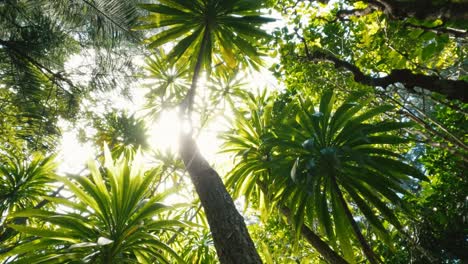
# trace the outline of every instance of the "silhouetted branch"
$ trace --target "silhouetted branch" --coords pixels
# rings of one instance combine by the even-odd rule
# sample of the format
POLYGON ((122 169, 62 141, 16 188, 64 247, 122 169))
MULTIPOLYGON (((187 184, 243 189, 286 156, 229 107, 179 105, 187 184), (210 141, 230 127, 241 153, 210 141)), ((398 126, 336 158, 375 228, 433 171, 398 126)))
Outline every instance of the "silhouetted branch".
POLYGON ((468 102, 468 82, 461 80, 453 80, 441 79, 436 76, 432 76, 416 73, 412 73, 411 70, 405 69, 393 69, 386 77, 373 77, 365 74, 355 65, 338 58, 333 55, 318 51, 317 51, 306 57, 307 60, 312 62, 321 61, 329 62, 334 64, 336 68, 344 68, 353 73, 355 81, 362 84, 377 87, 381 87, 385 88, 390 85, 397 83, 403 84, 408 91, 412 93, 417 93, 414 89, 416 86, 430 91, 439 93, 452 100, 456 99, 466 103, 468 102))

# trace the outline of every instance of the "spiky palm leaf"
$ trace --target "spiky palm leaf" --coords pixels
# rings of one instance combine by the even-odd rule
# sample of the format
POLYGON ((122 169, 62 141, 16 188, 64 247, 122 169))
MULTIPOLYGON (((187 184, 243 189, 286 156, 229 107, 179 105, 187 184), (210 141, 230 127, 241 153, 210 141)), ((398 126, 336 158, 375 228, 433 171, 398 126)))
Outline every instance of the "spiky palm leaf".
POLYGON ((91 173, 90 177, 77 176, 72 179, 61 177, 56 178, 64 183, 77 199, 47 198, 51 201, 61 205, 61 212, 32 209, 28 209, 15 213, 12 217, 26 217, 44 221, 44 225, 27 226, 23 225, 9 225, 13 228, 23 233, 31 235, 31 239, 17 246, 10 251, 0 256, 5 257, 19 255, 13 263, 75 263, 83 261, 93 263, 153 263, 157 261, 163 263, 184 262, 181 258, 168 246, 161 239, 166 232, 187 225, 175 219, 164 219, 162 212, 175 209, 160 203, 171 191, 160 193, 150 197, 151 191, 148 187, 157 175, 157 170, 146 173, 142 170, 140 157, 130 160, 124 157, 113 160, 109 151, 105 149, 105 165, 100 169, 94 161, 87 165, 91 173))
POLYGON ((207 87, 210 93, 209 97, 213 103, 210 104, 218 107, 221 103, 222 108, 226 108, 226 104, 234 109, 235 107, 234 105, 239 101, 245 96, 244 92, 246 84, 245 79, 246 76, 239 72, 239 70, 233 70, 225 67, 223 70, 219 70, 210 76, 209 81, 207 87))
POLYGON ((66 26, 73 27, 77 26, 85 28, 84 34, 80 37, 85 37, 96 42, 97 45, 110 48, 115 47, 118 42, 125 40, 133 42, 138 42, 141 37, 138 32, 132 32, 130 29, 135 26, 138 18, 141 14, 136 6, 142 1, 130 0, 82 0, 64 1, 60 0, 54 1, 44 1, 35 1, 37 6, 46 10, 50 17, 60 20, 66 26))
POLYGON ((144 108, 147 110, 147 114, 156 120, 163 109, 174 107, 186 96, 186 91, 188 90, 189 84, 187 79, 188 75, 186 64, 180 63, 173 64, 169 63, 169 59, 162 49, 158 49, 154 56, 146 58, 146 69, 148 72, 147 78, 149 81, 146 86, 151 90, 146 94, 147 102, 144 108))
POLYGON ((146 124, 145 124, 144 120, 136 118, 134 115, 129 115, 124 112, 119 113, 115 112, 107 114, 103 120, 97 119, 95 125, 98 131, 94 139, 97 144, 100 145, 108 144, 112 151, 114 157, 118 157, 124 152, 135 153, 136 150, 140 149, 144 150, 149 148, 146 124))
POLYGON ((184 247, 181 256, 189 263, 197 264, 212 263, 217 263, 216 252, 214 246, 213 240, 209 231, 210 230, 204 230, 201 232, 197 230, 197 232, 189 232, 186 237, 187 239, 186 243, 183 244, 184 247))
MULTIPOLYGON (((234 153, 243 161, 237 163, 235 167, 230 173, 226 183, 227 187, 232 188, 234 197, 238 197, 242 195, 264 198, 258 184, 270 182, 268 170, 265 165, 268 162, 270 149, 266 148, 264 142, 265 136, 269 136, 270 130, 272 126, 270 118, 273 104, 273 97, 267 95, 265 89, 260 95, 256 96, 252 93, 245 93, 244 100, 247 106, 239 108, 235 111, 234 130, 221 135, 225 142, 222 148, 222 152, 229 152, 234 153)), ((261 211, 269 210, 264 206, 260 206, 261 211)), ((261 199, 260 205, 265 205, 265 199, 261 199)))
POLYGON ((32 207, 42 200, 42 196, 46 195, 51 190, 54 179, 56 164, 54 161, 54 156, 45 157, 38 153, 34 154, 30 157, 24 157, 18 153, 3 151, 0 162, 0 225, 3 225, 4 217, 11 213, 23 209, 32 207))

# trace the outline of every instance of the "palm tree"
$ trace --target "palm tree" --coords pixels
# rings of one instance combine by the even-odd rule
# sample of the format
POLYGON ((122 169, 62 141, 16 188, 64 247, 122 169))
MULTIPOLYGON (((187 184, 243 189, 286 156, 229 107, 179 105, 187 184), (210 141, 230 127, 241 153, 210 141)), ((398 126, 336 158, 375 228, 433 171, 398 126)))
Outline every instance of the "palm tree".
POLYGON ((38 153, 33 154, 31 157, 24 157, 18 153, 7 151, 4 156, 0 160, 0 215, 6 215, 11 211, 15 211, 33 206, 37 204, 41 200, 41 196, 46 195, 52 186, 54 171, 56 168, 54 161, 54 156, 45 157, 38 153))
POLYGON ((146 67, 147 73, 146 78, 152 81, 147 84, 150 90, 145 96, 147 100, 146 106, 147 114, 155 120, 158 118, 162 110, 172 107, 176 107, 186 94, 187 89, 189 85, 187 80, 188 74, 187 64, 183 62, 174 64, 170 62, 169 58, 165 53, 163 49, 158 49, 155 55, 146 59, 146 67))
POLYGON ((184 259, 188 262, 195 264, 216 263, 216 253, 213 247, 213 240, 210 233, 208 229, 204 230, 196 230, 196 232, 189 232, 186 236, 186 243, 183 244, 183 251, 181 254, 184 259))
POLYGON ((104 119, 96 119, 94 125, 98 131, 93 138, 97 145, 102 146, 106 143, 112 151, 113 157, 119 157, 123 152, 134 153, 139 149, 146 150, 149 148, 149 144, 147 140, 147 130, 145 122, 134 115, 130 115, 125 112, 111 112, 104 115, 104 119))
POLYGON ((38 209, 26 209, 15 213, 10 217, 27 217, 34 225, 19 225, 13 224, 9 226, 31 236, 22 243, 0 256, 5 258, 14 256, 9 261, 13 263, 75 263, 79 261, 94 263, 154 263, 155 261, 163 263, 183 263, 182 259, 168 246, 162 241, 168 232, 174 231, 185 224, 175 219, 166 219, 164 212, 174 211, 174 208, 161 203, 172 190, 154 195, 148 186, 153 184, 159 170, 143 171, 139 155, 133 160, 123 156, 116 160, 112 159, 110 152, 106 147, 104 166, 100 169, 95 162, 90 162, 88 168, 91 173, 90 177, 78 176, 69 179, 65 177, 57 177, 75 197, 70 199, 60 198, 46 198, 60 206, 54 211, 38 209))
POLYGON ((408 141, 394 134, 398 129, 407 127, 412 124, 386 121, 378 121, 378 116, 392 108, 384 105, 359 113, 365 103, 357 103, 358 95, 351 96, 333 112, 335 99, 332 92, 325 92, 317 109, 311 100, 287 95, 283 96, 272 106, 253 111, 251 117, 237 125, 234 131, 227 136, 226 150, 236 152, 242 160, 233 171, 228 182, 236 189, 244 190, 244 193, 261 188, 258 183, 265 185, 273 200, 292 210, 295 228, 300 232, 304 223, 316 223, 335 248, 339 247, 347 260, 353 262, 354 258, 350 238, 353 233, 370 263, 376 263, 380 261, 366 241, 354 216, 359 212, 373 228, 379 237, 388 241, 382 218, 401 230, 401 226, 392 208, 406 208, 398 193, 407 193, 404 185, 412 181, 410 176, 422 179, 426 179, 418 170, 404 163, 399 155, 391 150, 389 146, 395 146, 408 141), (266 113, 263 116, 254 113, 266 113), (263 127, 260 131, 257 127, 263 127))
POLYGON ((165 29, 146 40, 150 49, 158 47, 170 41, 180 39, 168 55, 172 62, 176 62, 185 55, 193 67, 192 83, 187 98, 187 111, 191 111, 199 74, 204 67, 208 74, 211 70, 214 52, 219 52, 221 57, 215 57, 215 62, 225 61, 232 68, 236 67, 237 61, 254 67, 262 64, 255 46, 260 39, 270 37, 262 30, 258 28, 261 24, 273 21, 269 18, 262 17, 259 10, 263 5, 261 1, 244 1, 240 0, 228 2, 216 0, 203 0, 191 1, 171 0, 158 4, 142 4, 141 6, 152 13, 141 20, 148 23, 135 28, 142 29, 164 28, 165 29), (196 60, 192 60, 192 56, 196 56, 196 60))
MULTIPOLYGON (((270 158, 272 150, 270 145, 265 142, 271 135, 274 119, 272 111, 276 96, 270 95, 265 90, 257 95, 249 92, 242 95, 243 101, 246 105, 245 107, 238 107, 235 113, 234 130, 226 133, 221 136, 225 141, 223 148, 223 152, 232 153, 241 158, 232 170, 228 177, 226 184, 228 188, 232 188, 235 197, 245 195, 249 203, 249 198, 261 200, 258 204, 263 219, 267 219, 270 214, 271 207, 276 207, 280 213, 287 218, 289 223, 293 224, 295 217, 291 209, 283 204, 279 203, 274 198, 276 191, 275 186, 281 188, 283 183, 277 184, 271 184, 277 181, 273 177, 271 166, 273 161, 270 158)), ((338 264, 344 264, 349 263, 337 253, 317 234, 309 227, 304 224, 303 226, 298 228, 301 234, 328 262, 338 264)))
MULTIPOLYGON (((44 157, 43 155, 36 153, 29 157, 25 157, 17 152, 9 151, 3 152, 0 161, 0 243, 6 246, 9 246, 8 240, 18 234, 6 225, 12 221, 7 221, 8 216, 17 211, 27 208, 38 206, 42 202, 42 197, 47 195, 52 190, 53 186, 56 164, 53 156, 44 157)), ((14 224, 24 223, 26 219, 15 219, 14 224)))
MULTIPOLYGON (((260 63, 259 54, 255 47, 260 38, 268 37, 266 33, 258 28, 261 24, 272 20, 260 16, 259 9, 262 5, 261 1, 251 1, 235 0, 231 1, 209 0, 186 1, 182 0, 170 0, 155 4, 148 4, 141 6, 150 12, 150 15, 142 19, 147 23, 138 28, 143 29, 163 28, 162 30, 148 39, 149 48, 158 47, 170 41, 179 40, 168 56, 174 61, 181 59, 188 59, 193 70, 191 85, 180 111, 185 112, 184 118, 191 122, 191 114, 199 76, 204 67, 209 76, 213 62, 220 59, 214 56, 214 52, 219 52, 221 58, 231 67, 235 67, 238 60, 241 64, 254 66, 260 63)), ((180 153, 205 210, 219 258, 222 263, 261 263, 260 258, 249 235, 242 216, 238 213, 230 196, 226 190, 221 179, 217 173, 200 154, 196 145, 190 134, 186 134, 181 136, 181 144, 180 153)))

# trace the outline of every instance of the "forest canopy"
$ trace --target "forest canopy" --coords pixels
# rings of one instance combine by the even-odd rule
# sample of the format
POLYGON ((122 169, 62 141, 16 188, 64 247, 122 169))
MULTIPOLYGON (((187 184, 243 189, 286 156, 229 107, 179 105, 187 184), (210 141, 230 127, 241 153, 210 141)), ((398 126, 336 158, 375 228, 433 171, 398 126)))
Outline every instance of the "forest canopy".
POLYGON ((0 263, 8 263, 356 263, 464 263, 468 261, 468 180, 465 174, 468 162, 468 2, 464 0, 309 0, 190 0, 35 0, 0 0, 0 263))

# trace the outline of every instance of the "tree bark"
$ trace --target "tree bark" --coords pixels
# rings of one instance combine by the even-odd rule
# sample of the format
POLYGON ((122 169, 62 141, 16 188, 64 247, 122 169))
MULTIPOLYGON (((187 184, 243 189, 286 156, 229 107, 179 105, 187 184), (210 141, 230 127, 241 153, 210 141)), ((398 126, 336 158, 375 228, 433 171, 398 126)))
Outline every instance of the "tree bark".
POLYGON ((333 63, 337 69, 342 67, 353 73, 355 81, 362 84, 377 87, 381 87, 385 88, 391 84, 400 83, 404 85, 408 92, 417 93, 414 89, 414 87, 418 87, 447 96, 448 99, 452 100, 456 99, 468 104, 468 82, 461 80, 453 80, 441 79, 435 76, 431 76, 413 73, 407 69, 394 69, 386 77, 373 77, 366 75, 355 65, 340 59, 332 55, 317 51, 311 54, 307 54, 307 59, 310 61, 325 61, 333 63))
MULTIPOLYGON (((325 242, 308 227, 304 223, 301 228, 301 233, 312 246, 319 252, 321 256, 325 258, 326 261, 333 264, 348 264, 348 262, 329 247, 329 245, 325 242)), ((287 207, 283 205, 279 205, 278 208, 280 211, 288 220, 290 223, 292 220, 292 215, 291 210, 287 207)))
MULTIPOLYGON (((253 242, 249 234, 243 218, 236 209, 233 201, 217 172, 212 168, 200 153, 195 142, 191 137, 191 133, 185 134, 181 131, 180 138, 180 146, 179 153, 190 176, 192 182, 199 197, 207 218, 219 260, 222 264, 239 264, 262 263, 261 259, 257 252, 253 242)), ((190 88, 181 106, 180 110, 183 115, 184 111, 189 122, 191 122, 191 116, 198 80, 202 67, 203 56, 210 40, 210 31, 209 27, 205 27, 202 40, 195 65, 190 88)))
MULTIPOLYGON (((446 13, 441 13, 442 8, 438 8, 430 14, 430 16, 426 17, 428 12, 423 8, 420 7, 415 4, 409 6, 416 10, 409 11, 407 6, 404 11, 383 1, 373 1, 371 0, 367 2, 368 6, 364 8, 348 9, 342 9, 337 11, 334 19, 331 20, 324 18, 323 19, 329 22, 344 21, 348 21, 350 16, 359 17, 368 15, 376 11, 381 11, 385 13, 389 19, 404 21, 401 25, 411 28, 421 29, 425 31, 429 31, 438 34, 448 34, 460 38, 466 38, 468 35, 468 30, 463 29, 447 27, 446 23, 451 19, 446 17, 441 25, 430 27, 410 23, 406 21, 409 17, 415 16, 415 11, 418 11, 419 19, 430 19, 434 20, 440 17, 436 15, 442 16, 443 14, 450 15, 453 11, 446 13), (419 12, 425 10, 423 13, 419 12), (398 13, 398 16, 394 15, 398 13)), ((466 12, 462 13, 458 12, 458 17, 465 15, 466 17, 466 12)), ((451 7, 452 9, 456 9, 456 7, 451 7)), ((465 4, 465 9, 468 8, 465 4)), ((429 2, 429 1, 423 0, 429 2)))
POLYGON ((243 218, 237 210, 231 197, 227 191, 221 179, 217 173, 201 155, 195 142, 190 135, 182 135, 180 153, 192 181, 198 194, 207 218, 213 238, 218 257, 221 263, 226 264, 239 264, 262 263, 261 259, 258 254, 249 234, 243 218))

